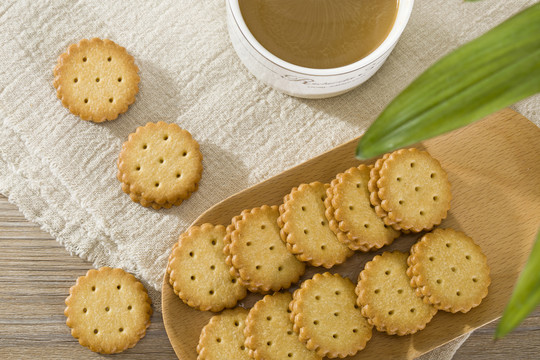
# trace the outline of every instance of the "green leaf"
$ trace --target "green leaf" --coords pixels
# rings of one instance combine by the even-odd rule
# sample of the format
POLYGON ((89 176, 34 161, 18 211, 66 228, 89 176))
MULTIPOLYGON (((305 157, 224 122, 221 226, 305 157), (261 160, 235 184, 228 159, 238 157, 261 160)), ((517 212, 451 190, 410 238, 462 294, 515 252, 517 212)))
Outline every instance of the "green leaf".
POLYGON ((471 123, 540 91, 540 2, 521 12, 478 38, 464 45, 441 59, 429 68, 396 97, 369 128, 359 142, 356 151, 357 158, 366 159, 439 135, 471 123))
POLYGON ((505 309, 502 317, 496 329, 495 338, 501 338, 514 329, 530 312, 534 310, 537 305, 540 304, 540 229, 528 260, 517 282, 510 300, 505 309))

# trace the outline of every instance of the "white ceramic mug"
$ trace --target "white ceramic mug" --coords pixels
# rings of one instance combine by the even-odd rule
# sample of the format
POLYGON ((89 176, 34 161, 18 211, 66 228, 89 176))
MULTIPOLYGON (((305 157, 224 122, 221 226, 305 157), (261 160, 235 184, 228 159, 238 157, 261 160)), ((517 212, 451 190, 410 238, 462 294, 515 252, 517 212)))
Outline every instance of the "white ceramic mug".
POLYGON ((238 0, 227 0, 227 14, 229 34, 234 48, 242 62, 255 77, 278 90, 292 96, 307 98, 324 98, 339 95, 351 90, 366 81, 379 69, 390 54, 400 37, 409 19, 413 6, 414 0, 400 0, 396 19, 390 33, 380 46, 367 56, 356 62, 342 67, 327 69, 314 69, 291 64, 277 57, 264 48, 254 37, 248 29, 241 13, 238 0))

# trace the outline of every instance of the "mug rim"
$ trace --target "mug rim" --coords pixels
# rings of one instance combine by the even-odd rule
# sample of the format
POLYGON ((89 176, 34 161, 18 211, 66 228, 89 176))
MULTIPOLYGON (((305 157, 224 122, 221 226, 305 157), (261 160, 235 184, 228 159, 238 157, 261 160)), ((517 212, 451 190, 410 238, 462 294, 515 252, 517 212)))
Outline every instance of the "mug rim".
POLYGON ((239 5, 239 0, 226 0, 230 8, 232 17, 240 31, 248 43, 262 56, 275 65, 289 71, 304 75, 319 76, 340 75, 355 71, 373 62, 382 56, 388 51, 392 49, 399 39, 407 24, 413 8, 414 0, 399 0, 397 15, 390 32, 382 43, 376 49, 366 56, 355 62, 341 67, 320 69, 300 66, 288 62, 271 53, 258 42, 250 31, 242 16, 239 5))

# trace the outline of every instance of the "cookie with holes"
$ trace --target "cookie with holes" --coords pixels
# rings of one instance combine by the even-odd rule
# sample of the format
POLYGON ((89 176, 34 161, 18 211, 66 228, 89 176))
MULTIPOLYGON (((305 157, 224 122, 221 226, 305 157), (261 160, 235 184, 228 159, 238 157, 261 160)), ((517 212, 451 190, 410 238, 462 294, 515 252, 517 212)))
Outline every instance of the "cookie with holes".
POLYGON ((323 266, 328 269, 337 264, 343 263, 354 252, 337 239, 336 235, 330 228, 324 213, 325 209, 324 201, 326 197, 326 190, 330 185, 317 182, 302 185, 297 188, 293 188, 291 192, 284 197, 284 203, 279 207, 280 215, 278 219, 278 224, 281 228, 280 233, 282 239, 287 245, 287 249, 294 254, 299 260, 307 262, 314 266, 323 266))
POLYGON ((248 350, 244 344, 245 340, 244 331, 246 318, 249 311, 239 307, 232 310, 226 310, 219 315, 213 316, 208 323, 202 330, 197 347, 198 360, 216 360, 223 359, 250 360, 249 354, 248 350))
POLYGON ((288 251, 280 236, 280 229, 277 223, 279 212, 278 207, 265 205, 261 207, 243 211, 240 215, 234 218, 229 230, 230 237, 224 251, 227 257, 226 262, 234 268, 231 273, 239 275, 242 281, 250 290, 265 293, 272 291, 278 291, 289 287, 298 280, 305 270, 305 263, 300 261, 288 251))
POLYGON ((336 233, 339 240, 353 250, 360 250, 365 252, 378 249, 393 242, 401 233, 384 223, 382 219, 377 215, 371 205, 369 198, 368 184, 370 176, 370 167, 363 165, 349 169, 343 173, 338 174, 327 191, 326 206, 326 216, 329 220, 330 228, 336 233))
POLYGON ((157 210, 163 207, 168 208, 174 205, 179 205, 198 189, 198 184, 201 178, 203 168, 202 163, 202 156, 197 141, 193 139, 190 133, 177 125, 163 122, 148 123, 144 126, 137 128, 136 132, 129 135, 128 140, 123 145, 117 163, 118 169, 117 178, 122 184, 122 190, 130 196, 132 200, 146 207, 150 206, 157 210))
POLYGON ((99 122, 116 119, 118 115, 127 111, 129 105, 135 101, 139 83, 138 68, 134 62, 134 58, 122 47, 110 40, 94 38, 90 40, 84 39, 77 44, 70 45, 65 53, 61 54, 54 70, 54 80, 53 84, 57 91, 57 95, 64 107, 68 108, 70 112, 81 117, 81 119, 99 122))
POLYGON ((179 237, 178 245, 173 247, 173 251, 170 256, 167 268, 169 275, 169 281, 174 291, 186 304, 199 310, 216 312, 226 308, 234 307, 238 301, 246 296, 247 292, 246 288, 240 284, 238 280, 230 274, 229 268, 225 262, 225 256, 223 252, 223 240, 226 233, 225 227, 221 225, 215 226, 207 223, 200 226, 193 226, 179 237))
POLYGON ((293 298, 289 292, 281 293, 277 292, 272 295, 266 295, 262 300, 258 301, 250 311, 246 321, 246 326, 244 332, 246 339, 245 344, 249 350, 250 358, 264 360, 300 359, 305 360, 322 358, 315 352, 307 349, 299 339, 297 334, 293 330, 293 325, 290 318, 289 304, 293 298))
POLYGON ((294 292, 293 300, 289 305, 294 331, 299 334, 299 339, 304 342, 307 348, 315 351, 321 356, 332 358, 350 356, 365 348, 372 335, 372 327, 365 318, 356 302, 355 286, 348 278, 344 278, 339 275, 327 273, 317 274, 311 279, 304 281, 299 289, 294 292))
POLYGON ((76 284, 70 288, 69 295, 65 301, 66 307, 64 313, 67 318, 66 324, 70 327, 72 336, 78 340, 80 344, 95 352, 106 354, 118 353, 134 346, 144 336, 149 325, 152 312, 151 301, 143 284, 132 275, 120 269, 104 267, 97 270, 91 268, 86 275, 78 278, 76 284))
POLYGON ((446 173, 438 161, 427 152, 413 148, 399 150, 390 154, 387 159, 382 162, 378 175, 376 196, 372 192, 372 197, 377 196, 380 201, 380 206, 386 213, 386 222, 392 224, 396 228, 418 232, 431 229, 445 218, 450 207, 451 195, 450 185, 446 173))
POLYGON ((411 279, 410 283, 415 289, 417 296, 421 297, 425 302, 431 304, 438 309, 454 313, 459 312, 465 313, 479 305, 488 293, 488 288, 491 282, 487 260, 480 247, 468 236, 462 232, 451 229, 443 229, 439 228, 425 235, 411 248, 411 253, 407 261, 408 265, 407 274, 411 279))
POLYGON ((375 256, 373 260, 366 264, 364 270, 360 273, 356 290, 358 297, 357 303, 361 308, 362 314, 367 318, 369 323, 376 327, 378 331, 385 332, 391 335, 408 335, 424 329, 438 310, 430 304, 426 304, 415 294, 415 290, 410 285, 410 280, 406 273, 408 254, 397 251, 392 252, 385 252, 381 255, 375 256))

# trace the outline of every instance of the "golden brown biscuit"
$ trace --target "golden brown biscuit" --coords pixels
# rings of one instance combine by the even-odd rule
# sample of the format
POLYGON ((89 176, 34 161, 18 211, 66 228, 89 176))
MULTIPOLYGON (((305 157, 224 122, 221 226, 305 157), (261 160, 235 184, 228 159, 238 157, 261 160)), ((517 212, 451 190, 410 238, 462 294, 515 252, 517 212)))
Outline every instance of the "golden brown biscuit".
POLYGON ((129 135, 128 141, 123 144, 118 160, 118 169, 117 178, 122 184, 122 190, 129 195, 133 201, 158 209, 162 207, 169 208, 173 205, 178 205, 196 191, 202 174, 202 155, 199 149, 199 144, 194 140, 189 132, 181 129, 177 124, 157 123, 149 123, 142 127, 137 128, 136 132, 129 135))
POLYGON ((293 325, 289 318, 290 312, 288 306, 292 299, 291 293, 281 293, 277 292, 272 295, 266 295, 262 300, 258 301, 250 311, 246 321, 246 326, 244 331, 246 339, 245 345, 248 347, 251 358, 264 360, 299 359, 305 360, 314 359, 322 359, 315 352, 309 350, 299 341, 298 336, 293 330, 293 325))
POLYGON ((330 186, 317 182, 309 184, 303 184, 291 191, 284 199, 284 203, 279 207, 280 213, 277 224, 281 227, 280 234, 282 239, 287 245, 287 249, 296 256, 299 260, 307 262, 314 266, 322 266, 329 268, 344 261, 354 253, 349 248, 338 240, 334 232, 329 228, 328 221, 325 216, 325 208, 324 201, 326 197, 326 189, 330 186))
POLYGON ((375 256, 373 260, 367 263, 364 269, 360 274, 356 291, 358 298, 358 303, 361 307, 362 314, 367 318, 369 323, 376 327, 378 331, 385 332, 391 335, 406 335, 414 333, 425 328, 426 324, 430 321, 437 311, 431 304, 426 304, 416 295, 414 290, 410 285, 410 280, 406 273, 408 254, 397 251, 393 252, 385 252, 381 255, 375 256))
POLYGON ((95 352, 106 354, 118 353, 134 346, 144 336, 149 325, 152 312, 151 301, 144 286, 132 275, 120 269, 114 269, 107 267, 103 267, 98 270, 89 270, 86 275, 78 278, 76 284, 70 288, 70 295, 65 299, 66 307, 64 313, 67 318, 66 324, 71 328, 71 333, 74 338, 78 339, 80 344, 95 352))
POLYGON ((265 206, 248 210, 244 210, 240 216, 233 219, 234 230, 230 234, 230 243, 224 249, 227 259, 227 263, 235 268, 232 272, 239 274, 243 284, 247 284, 250 291, 266 292, 279 290, 290 287, 292 283, 296 282, 305 270, 305 264, 296 259, 287 249, 280 237, 277 221, 279 215, 278 206, 265 206))
POLYGON ((489 269, 486 257, 482 252, 479 246, 469 237, 463 233, 452 229, 443 229, 439 228, 425 235, 411 248, 411 254, 408 259, 408 266, 407 273, 411 280, 411 284, 416 290, 416 294, 422 298, 426 303, 432 304, 438 309, 454 313, 459 311, 464 313, 479 305, 483 298, 487 296, 490 283, 489 269))
POLYGON ((399 150, 393 153, 383 162, 377 183, 378 193, 382 209, 388 213, 387 217, 390 222, 396 224, 402 229, 417 232, 429 230, 446 218, 450 205, 451 196, 450 187, 446 172, 442 168, 439 162, 426 152, 412 148, 399 150))
POLYGON ((223 359, 246 360, 250 359, 248 350, 244 344, 245 340, 244 331, 246 318, 249 311, 239 307, 232 310, 226 310, 219 315, 213 316, 208 323, 202 330, 197 348, 198 360, 219 360, 223 359))
POLYGON ((169 280, 176 294, 189 306, 205 311, 207 310, 216 312, 226 308, 234 307, 238 301, 246 296, 247 291, 229 271, 229 267, 225 264, 225 256, 223 252, 223 239, 226 233, 225 227, 221 225, 215 226, 207 223, 200 226, 193 226, 186 232, 180 235, 178 245, 175 245, 169 259, 168 269, 169 273, 169 280))
POLYGON ((344 278, 339 275, 327 273, 317 274, 311 279, 304 281, 299 289, 294 292, 293 299, 289 306, 291 312, 291 319, 294 324, 294 331, 299 334, 299 339, 306 344, 307 349, 316 351, 319 355, 331 358, 351 356, 364 348, 372 335, 372 327, 362 315, 356 301, 355 286, 348 278, 344 278))
POLYGON ((327 209, 326 214, 330 221, 330 227, 337 234, 339 239, 354 250, 368 251, 375 250, 391 243, 401 234, 384 223, 376 214, 370 203, 368 187, 370 168, 365 165, 349 168, 346 172, 338 174, 327 191, 328 197, 326 201, 327 209))
POLYGON ((135 64, 132 56, 127 53, 126 49, 107 39, 94 38, 90 40, 84 39, 77 44, 69 45, 67 52, 60 55, 57 65, 54 70, 54 85, 57 90, 57 95, 64 105, 72 113, 79 116, 84 120, 90 120, 94 122, 100 122, 116 119, 120 113, 126 112, 129 105, 135 101, 139 83, 138 68, 135 64))

